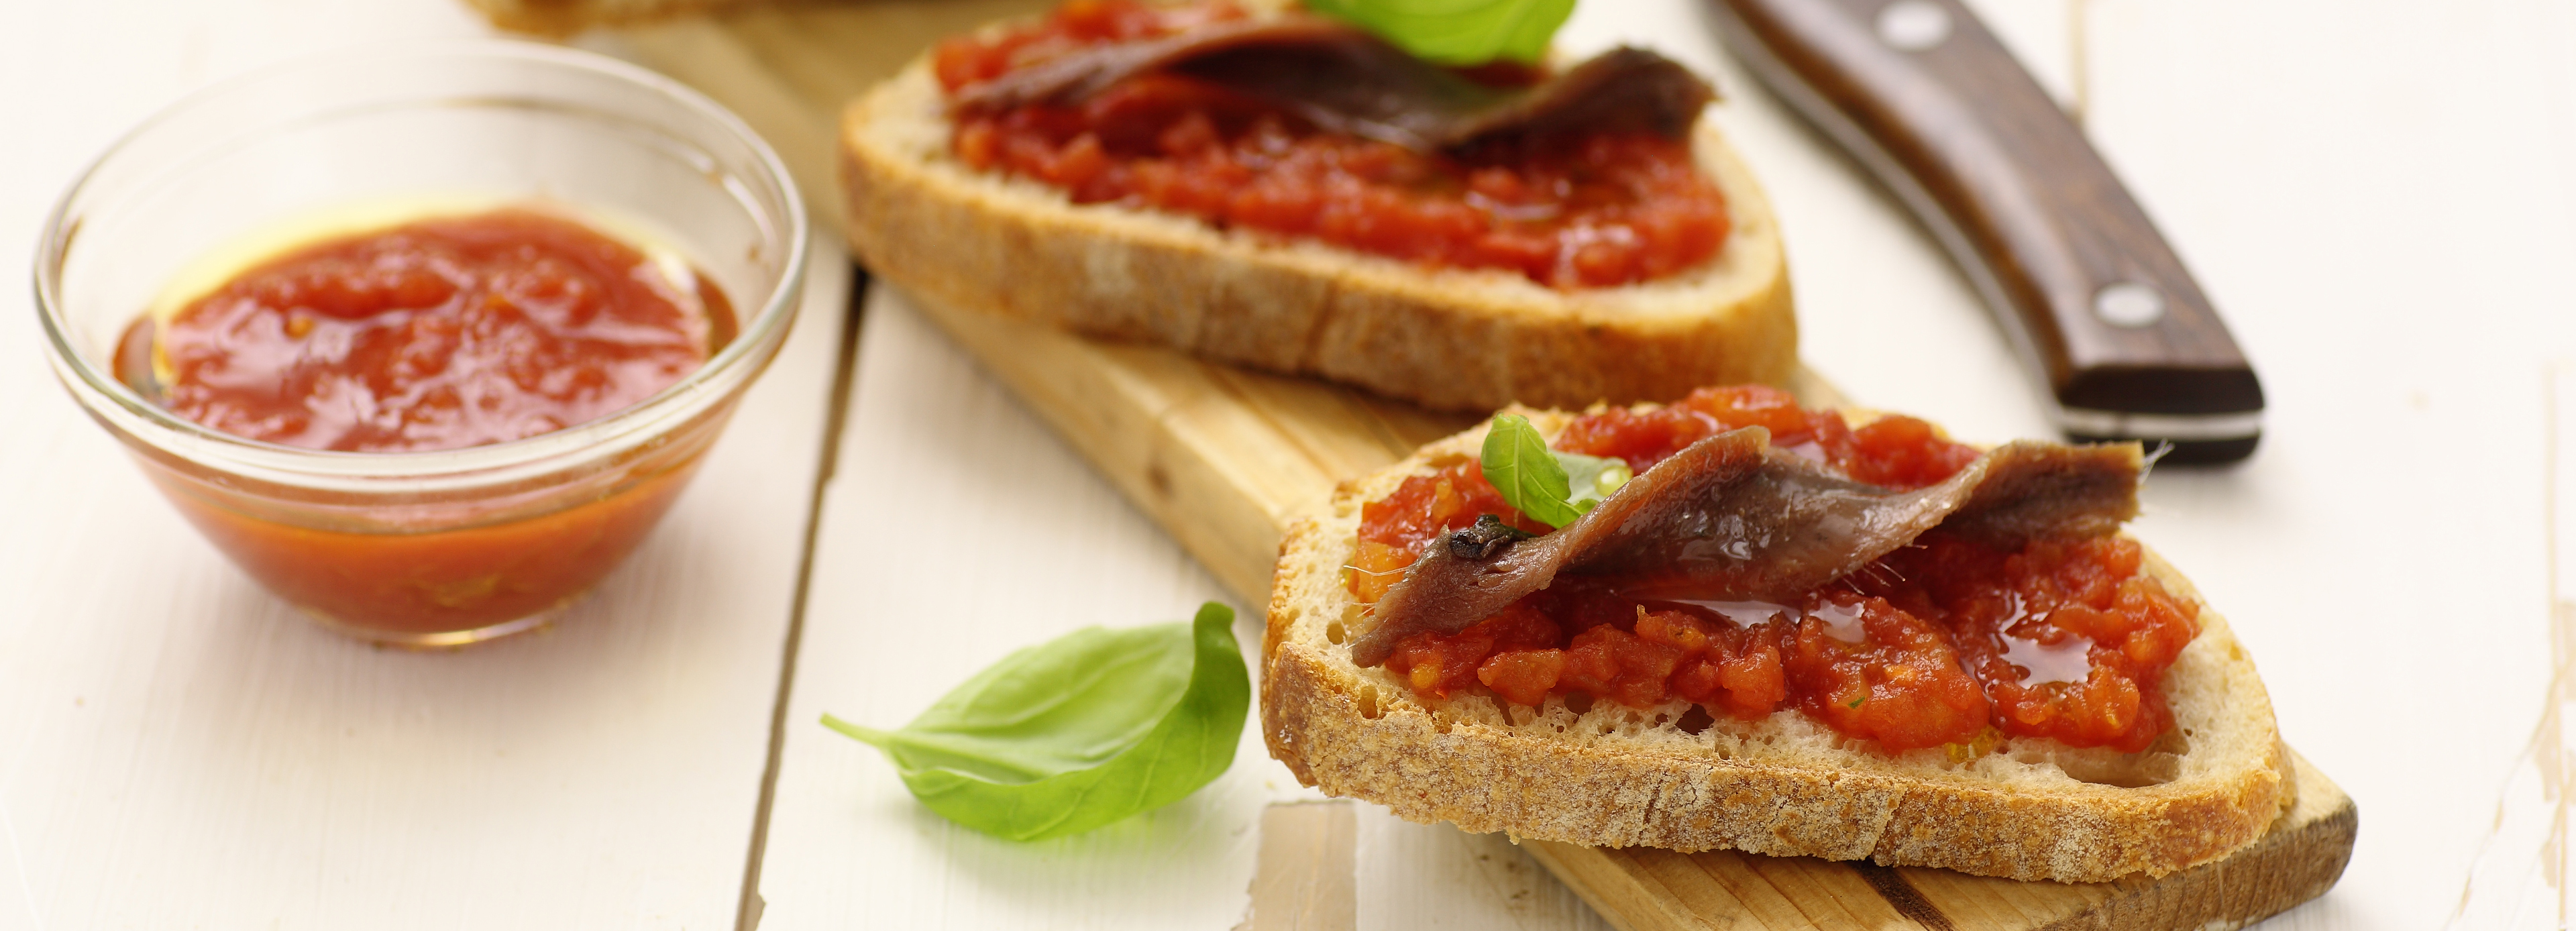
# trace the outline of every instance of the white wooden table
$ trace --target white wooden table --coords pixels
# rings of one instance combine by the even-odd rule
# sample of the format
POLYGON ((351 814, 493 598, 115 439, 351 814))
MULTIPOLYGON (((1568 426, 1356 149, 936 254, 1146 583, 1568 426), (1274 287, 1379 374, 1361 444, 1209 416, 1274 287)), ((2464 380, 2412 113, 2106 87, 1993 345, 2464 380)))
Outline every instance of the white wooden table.
MULTIPOLYGON (((731 928, 755 866, 762 928, 1228 928, 1243 916, 1261 805, 1307 795, 1249 739, 1228 776, 1174 808, 1081 837, 1023 847, 960 831, 917 808, 873 751, 820 729, 818 713, 894 724, 1006 649, 1079 626, 1167 620, 1220 593, 1214 582, 893 294, 869 294, 833 476, 817 499, 848 277, 821 261, 796 334, 676 513, 603 592, 550 632, 454 654, 379 651, 315 629, 259 590, 184 526, 44 372, 26 286, 0 287, 0 928, 731 928)), ((2341 887, 2271 924, 2289 928, 2429 928, 2450 918, 2475 857, 2503 889, 2530 875, 2548 804, 2524 799, 2492 845, 2498 803, 2546 703, 2555 576, 2547 502, 2576 498, 2576 481, 2551 476, 2547 366, 2576 352, 2576 5, 2543 0, 1987 0, 1976 5, 2086 125, 2196 271, 2261 369, 2273 405, 2263 451, 2234 470, 2157 472, 2138 532, 2190 572, 2260 659, 2286 736, 2361 802, 2362 839, 2341 887)), ((1719 56, 1696 0, 1589 0, 1562 39, 1578 50, 1641 41, 1715 73, 1731 98, 1721 114, 1785 217, 1809 362, 1864 402, 1934 417, 1973 439, 2042 433, 2039 409, 1961 279, 1888 199, 1719 56)), ((486 33, 453 0, 0 1, 0 262, 22 270, 50 201, 116 133, 187 91, 269 61, 374 41, 486 33)), ((1360 927, 1599 927, 1598 920, 1505 844, 1362 813, 1360 927)))

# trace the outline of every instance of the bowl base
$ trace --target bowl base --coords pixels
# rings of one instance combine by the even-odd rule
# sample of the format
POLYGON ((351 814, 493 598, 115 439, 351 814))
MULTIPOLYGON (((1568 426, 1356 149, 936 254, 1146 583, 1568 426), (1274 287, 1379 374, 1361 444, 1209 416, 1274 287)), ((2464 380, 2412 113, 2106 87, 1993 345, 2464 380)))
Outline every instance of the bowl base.
POLYGON ((321 627, 343 635, 381 645, 408 649, 431 650, 454 648, 485 642, 546 627, 561 617, 580 599, 576 597, 565 599, 552 607, 529 615, 471 629, 435 632, 390 630, 351 623, 310 609, 301 609, 307 618, 321 627))

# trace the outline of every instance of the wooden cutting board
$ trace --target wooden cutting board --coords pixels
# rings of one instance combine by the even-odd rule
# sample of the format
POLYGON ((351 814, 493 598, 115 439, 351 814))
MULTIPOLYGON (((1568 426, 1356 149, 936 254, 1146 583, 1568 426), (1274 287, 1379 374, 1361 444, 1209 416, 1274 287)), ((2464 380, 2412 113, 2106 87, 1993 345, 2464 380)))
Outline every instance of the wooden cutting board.
MULTIPOLYGON (((1282 522, 1339 482, 1396 461, 1422 443, 1464 428, 1473 418, 1432 413, 1321 382, 1236 370, 1154 347, 1101 343, 916 300, 915 305, 976 356, 1222 582, 1252 605, 1265 605, 1282 522)), ((1533 842, 1523 847, 1622 929, 1817 928, 2038 929, 2236 927, 2324 893, 2348 861, 2358 820, 2352 799, 2294 753, 2297 802, 2262 840, 2228 859, 2164 878, 2086 885, 2017 882, 1932 870, 1719 852, 1692 854, 1533 842)), ((1052 0, 877 0, 849 4, 768 9, 620 32, 605 40, 722 101, 780 148, 820 223, 841 222, 833 148, 840 107, 935 40, 995 18, 1044 9, 1052 0)), ((1790 387, 1811 406, 1844 401, 1830 386, 1803 369, 1790 387)))

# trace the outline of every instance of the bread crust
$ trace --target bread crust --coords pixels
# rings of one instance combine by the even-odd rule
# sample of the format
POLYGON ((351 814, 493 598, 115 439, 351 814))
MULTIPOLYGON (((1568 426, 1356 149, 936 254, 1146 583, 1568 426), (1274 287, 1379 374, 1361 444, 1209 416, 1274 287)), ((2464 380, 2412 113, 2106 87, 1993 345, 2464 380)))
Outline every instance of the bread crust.
POLYGON ((630 25, 696 14, 711 13, 743 5, 748 0, 465 0, 500 29, 553 38, 568 37, 591 27, 630 25))
POLYGON ((1111 204, 1075 205, 1057 188, 964 167, 949 152, 950 115, 926 58, 851 105, 843 119, 841 158, 854 249, 877 275, 936 300, 1116 339, 1167 344, 1210 358, 1281 372, 1317 375, 1436 408, 1486 411, 1513 401, 1564 406, 1676 397, 1703 383, 1784 382, 1795 368, 1796 327, 1779 230, 1759 186, 1706 118, 1693 136, 1694 155, 1725 196, 1733 229, 1717 258, 1670 280, 1613 288, 1556 291, 1503 270, 1437 270, 1315 243, 1213 228, 1192 218, 1111 204))
MULTIPOLYGON (((1677 728, 1687 701, 1641 712, 1604 701, 1579 714, 1555 697, 1538 710, 1509 706, 1480 691, 1425 704, 1383 668, 1355 668, 1342 646, 1363 622, 1340 579, 1357 530, 1359 503, 1384 495, 1405 477, 1469 456, 1481 441, 1481 427, 1429 446, 1401 464, 1341 487, 1326 509, 1295 521, 1286 535, 1268 616, 1262 679, 1263 729, 1270 751, 1309 786, 1386 805, 1409 821, 1451 821, 1463 829, 1598 846, 1648 846, 1684 851, 1730 848, 1756 853, 1935 867, 2026 880, 2098 882, 2138 873, 2159 876, 2218 858, 2259 837, 2289 802, 2285 762, 2268 699, 2249 657, 2188 581, 2150 551, 2146 568, 2177 596, 2201 604, 2201 631, 2165 680, 2177 730, 2145 754, 2122 754, 2021 738, 1982 757, 1944 747, 1893 755, 1836 735, 1791 709, 1756 723, 1718 719, 1697 735, 1677 728)), ((1524 410, 1548 434, 1562 428, 1566 415, 1524 410)))

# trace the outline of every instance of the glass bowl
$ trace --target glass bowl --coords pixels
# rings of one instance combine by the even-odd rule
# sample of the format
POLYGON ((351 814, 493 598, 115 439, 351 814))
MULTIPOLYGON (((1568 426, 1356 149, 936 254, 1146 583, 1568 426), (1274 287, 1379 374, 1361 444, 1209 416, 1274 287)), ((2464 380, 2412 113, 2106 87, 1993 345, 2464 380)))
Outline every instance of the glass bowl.
POLYGON ((68 191, 50 217, 36 253, 35 286, 51 367, 81 406, 127 447, 150 479, 205 536, 258 582, 328 626, 376 641, 423 646, 458 645, 538 627, 558 615, 629 555, 680 493, 744 392, 782 345, 799 301, 809 226, 793 183, 770 148, 721 106, 666 78, 598 55, 529 43, 494 41, 405 46, 285 65, 218 85, 158 114, 111 147, 68 191), (185 269, 259 229, 355 203, 534 202, 570 209, 684 257, 725 292, 737 315, 737 335, 699 369, 634 407, 564 430, 510 442, 438 452, 368 453, 316 451, 245 439, 195 424, 155 405, 115 375, 119 337, 185 269))

